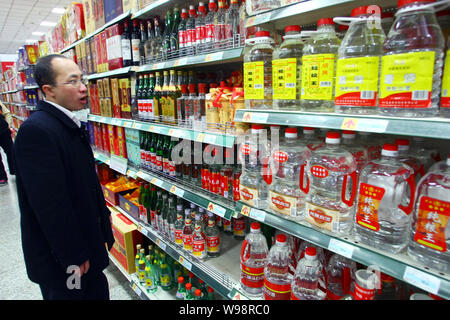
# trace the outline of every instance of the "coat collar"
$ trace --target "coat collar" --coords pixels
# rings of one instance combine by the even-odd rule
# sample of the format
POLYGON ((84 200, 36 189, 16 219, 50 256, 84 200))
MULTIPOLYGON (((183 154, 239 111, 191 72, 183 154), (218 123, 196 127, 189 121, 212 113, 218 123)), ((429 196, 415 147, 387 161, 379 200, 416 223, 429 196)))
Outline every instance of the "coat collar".
POLYGON ((37 105, 37 109, 40 110, 44 111, 50 114, 58 119, 64 124, 71 129, 80 129, 75 123, 72 119, 69 118, 66 114, 49 103, 45 101, 41 100, 37 105))

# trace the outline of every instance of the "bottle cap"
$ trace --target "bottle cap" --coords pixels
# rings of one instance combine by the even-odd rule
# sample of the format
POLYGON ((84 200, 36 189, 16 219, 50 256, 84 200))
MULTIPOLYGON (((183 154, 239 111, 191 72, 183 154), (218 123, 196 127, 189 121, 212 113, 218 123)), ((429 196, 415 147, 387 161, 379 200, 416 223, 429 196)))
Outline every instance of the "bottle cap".
POLYGON ((253 124, 252 127, 253 130, 262 130, 263 128, 263 126, 259 124, 253 124))
POLYGON ((349 139, 354 139, 356 137, 356 133, 353 131, 348 130, 344 130, 343 132, 342 130, 342 138, 349 139))
POLYGON ((210 0, 208 6, 209 10, 211 11, 215 11, 217 8, 217 6, 215 2, 213 1, 215 0, 210 0))
POLYGON ((206 90, 207 84, 205 83, 199 83, 198 85, 198 89, 199 93, 206 93, 207 89, 206 90))
POLYGON ((409 148, 409 140, 407 139, 397 139, 396 138, 395 143, 398 147, 399 150, 408 150, 409 148))
POLYGON ((322 25, 333 25, 335 24, 332 18, 323 18, 318 20, 317 25, 318 27, 322 25))
POLYGON ((195 292, 195 296, 199 297, 203 294, 202 293, 200 289, 196 289, 195 292))
POLYGON ((303 131, 304 135, 306 132, 307 134, 314 133, 315 129, 316 128, 308 127, 303 127, 303 131))
POLYGON ((276 238, 276 242, 279 244, 286 244, 287 238, 285 234, 278 234, 276 238))
POLYGON ((288 127, 290 128, 286 128, 285 133, 297 134, 298 132, 297 128, 292 128, 288 127))
POLYGON ((384 12, 381 14, 381 18, 383 19, 387 19, 394 18, 394 13, 392 12, 384 12))
POLYGON ((208 292, 213 293, 214 291, 214 289, 209 286, 207 288, 208 292))
POLYGON ((251 230, 256 230, 254 231, 260 230, 260 224, 257 222, 253 222, 251 225, 251 230))
POLYGON ((305 251, 305 257, 313 257, 317 255, 317 249, 314 247, 307 247, 305 251))
POLYGON ((259 31, 255 33, 255 37, 270 37, 270 32, 268 31, 259 31))
POLYGON ((196 85, 194 84, 189 84, 188 87, 190 93, 196 93, 196 85))
POLYGON ((415 3, 431 3, 436 1, 434 0, 399 0, 397 5, 397 9, 398 8, 415 3))
POLYGON ((285 29, 285 34, 289 32, 299 32, 301 31, 301 27, 297 25, 289 25, 291 26, 286 26, 285 29))
POLYGON ((187 290, 191 290, 192 286, 192 284, 191 283, 187 283, 186 282, 185 287, 187 290))
POLYGON ((179 278, 178 276, 178 283, 183 283, 184 281, 184 277, 180 276, 179 278))
POLYGON ((349 29, 349 26, 347 25, 339 25, 338 28, 339 31, 344 31, 349 29))
POLYGON ((340 134, 337 132, 327 132, 326 141, 324 141, 328 144, 339 144, 340 142, 340 134))
POLYGON ((393 157, 397 157, 398 155, 398 146, 394 144, 385 144, 383 145, 382 154, 384 156, 393 157))

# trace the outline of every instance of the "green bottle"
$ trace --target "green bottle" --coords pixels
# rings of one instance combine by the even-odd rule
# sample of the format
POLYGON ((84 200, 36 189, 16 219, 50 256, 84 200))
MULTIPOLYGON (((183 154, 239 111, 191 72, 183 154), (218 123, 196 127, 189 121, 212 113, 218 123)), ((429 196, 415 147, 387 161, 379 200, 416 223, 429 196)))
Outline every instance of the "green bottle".
POLYGON ((177 278, 178 280, 178 288, 176 294, 176 300, 185 300, 186 291, 184 282, 184 278, 181 276, 177 278))
POLYGON ((163 152, 164 140, 164 136, 162 135, 160 135, 157 142, 156 149, 156 164, 155 169, 156 171, 163 172, 163 152))
POLYGON ((162 229, 160 229, 160 232, 165 235, 168 236, 168 228, 167 219, 169 210, 168 209, 168 196, 167 192, 164 191, 162 196, 162 200, 163 204, 161 216, 161 223, 162 229))
POLYGON ((149 121, 154 122, 155 120, 155 111, 154 106, 155 108, 154 99, 155 79, 155 75, 152 73, 150 73, 149 80, 149 86, 147 90, 147 95, 146 97, 148 105, 148 111, 149 121))
POLYGON ((162 256, 162 262, 160 266, 160 286, 161 286, 163 290, 168 291, 172 289, 173 288, 172 279, 172 274, 171 269, 166 260, 165 255, 166 254, 161 254, 162 256))
POLYGON ((185 300, 194 300, 194 298, 192 292, 192 284, 188 282, 188 283, 185 284, 186 293, 185 296, 185 300))
POLYGON ((150 188, 149 190, 150 185, 147 183, 145 183, 144 186, 144 193, 142 196, 142 212, 140 209, 140 221, 148 223, 148 215, 149 213, 147 208, 149 207, 150 201, 150 188))
POLYGON ((155 185, 152 185, 151 188, 149 206, 149 208, 147 208, 148 218, 148 223, 154 227, 156 226, 156 209, 158 197, 157 196, 157 190, 155 185))
MULTIPOLYGON (((178 279, 178 278, 183 276, 183 272, 182 267, 178 261, 174 261, 173 264, 174 279, 178 279)), ((183 278, 183 283, 184 283, 184 276, 183 278)), ((183 288, 184 288, 184 284, 183 284, 183 288)))
POLYGON ((145 283, 145 259, 140 259, 139 262, 139 270, 138 274, 140 283, 145 283))
POLYGON ((162 232, 162 211, 163 207, 162 190, 158 190, 157 193, 157 201, 155 211, 155 220, 156 224, 154 227, 161 232, 162 232))
POLYGON ((207 289, 207 300, 216 300, 214 294, 214 289, 208 286, 207 289))
POLYGON ((157 289, 157 285, 156 285, 154 268, 152 262, 151 256, 147 254, 146 258, 145 277, 145 282, 147 291, 152 293, 156 291, 157 289))
POLYGON ((196 289, 194 293, 194 300, 203 300, 203 295, 201 290, 200 289, 196 289))

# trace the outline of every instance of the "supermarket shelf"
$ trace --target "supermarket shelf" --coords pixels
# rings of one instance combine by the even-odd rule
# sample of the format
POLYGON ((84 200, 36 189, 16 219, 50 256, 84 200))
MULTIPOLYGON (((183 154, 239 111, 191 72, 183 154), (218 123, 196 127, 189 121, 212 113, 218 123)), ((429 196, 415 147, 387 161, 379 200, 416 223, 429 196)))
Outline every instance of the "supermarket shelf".
POLYGON ((108 254, 111 261, 119 270, 129 282, 130 280, 131 282, 132 278, 130 274, 128 274, 119 262, 109 253, 108 254))
POLYGON ((132 274, 131 276, 130 285, 133 290, 141 299, 142 300, 175 300, 176 290, 177 292, 176 288, 173 289, 169 291, 165 291, 160 287, 158 287, 156 291, 152 293, 148 292, 146 288, 141 284, 136 274, 132 274))
POLYGON ((166 69, 176 67, 183 67, 195 65, 199 66, 204 65, 212 64, 218 62, 231 62, 240 61, 241 55, 244 47, 235 48, 211 53, 188 56, 157 63, 147 64, 139 67, 138 72, 148 72, 158 70, 166 69))
POLYGON ((37 85, 28 85, 30 86, 26 86, 22 89, 26 90, 33 89, 37 89, 40 87, 37 85))
POLYGON ((274 124, 290 126, 308 126, 322 128, 362 131, 369 132, 401 135, 416 136, 432 138, 448 139, 450 136, 450 119, 442 118, 405 118, 370 115, 366 116, 362 115, 358 115, 327 113, 298 112, 292 111, 257 110, 239 109, 236 112, 234 121, 253 123, 274 124))
POLYGON ((97 29, 92 33, 87 35, 83 38, 75 42, 61 50, 59 53, 63 53, 73 48, 80 43, 89 38, 101 32, 105 29, 114 24, 130 16, 131 16, 131 10, 128 10, 114 19, 110 21, 101 27, 97 29))
POLYGON ((178 127, 174 127, 158 123, 152 123, 129 119, 122 119, 100 116, 89 114, 87 119, 91 121, 114 125, 130 128, 138 130, 156 133, 194 141, 206 143, 231 148, 235 142, 236 136, 232 135, 226 135, 218 133, 197 131, 196 130, 178 127))
POLYGON ((155 1, 136 12, 132 14, 132 19, 147 19, 151 16, 154 16, 161 15, 167 11, 167 9, 173 6, 174 6, 173 0, 157 0, 159 1, 155 1))
POLYGON ((398 1, 394 0, 373 0, 369 1, 365 0, 306 0, 298 3, 282 7, 249 17, 246 23, 247 27, 262 25, 266 23, 275 23, 277 30, 283 29, 286 25, 297 24, 306 25, 315 24, 320 18, 324 18, 324 10, 326 10, 326 17, 350 16, 351 10, 358 6, 369 5, 380 5, 383 9, 395 7, 398 1))
POLYGON ((123 75, 128 74, 128 73, 137 71, 137 67, 129 66, 130 67, 126 67, 113 70, 105 72, 88 75, 87 78, 88 80, 92 80, 96 79, 101 78, 112 76, 123 75))
POLYGON ((411 260, 406 253, 390 254, 359 243, 351 236, 346 236, 342 237, 317 230, 304 223, 299 223, 285 219, 268 211, 255 209, 248 206, 241 202, 238 202, 235 209, 242 214, 300 238, 326 249, 368 266, 378 266, 382 272, 432 293, 436 294, 446 299, 450 299, 450 275, 438 272, 411 260))
MULTIPOLYGON (((214 213, 228 220, 229 220, 233 217, 237 217, 236 211, 222 202, 219 197, 215 199, 203 193, 196 193, 195 191, 189 190, 190 188, 169 180, 152 172, 137 169, 129 166, 124 172, 119 172, 135 179, 138 177, 180 197, 214 213)), ((110 158, 98 152, 94 152, 94 157, 98 160, 110 166, 111 166, 110 158)))

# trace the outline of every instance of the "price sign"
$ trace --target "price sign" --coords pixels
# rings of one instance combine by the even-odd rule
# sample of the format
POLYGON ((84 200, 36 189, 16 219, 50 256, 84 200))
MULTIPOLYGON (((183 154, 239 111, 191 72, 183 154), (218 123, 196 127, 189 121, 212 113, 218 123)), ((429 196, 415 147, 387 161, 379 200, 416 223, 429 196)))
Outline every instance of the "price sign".
POLYGON ((357 127, 359 119, 353 118, 344 118, 343 123, 342 121, 341 129, 346 130, 355 130, 357 127))
POLYGON ((353 246, 344 242, 334 239, 330 239, 330 241, 328 247, 329 250, 351 259, 352 257, 353 252, 354 248, 353 246))
POLYGON ((441 280, 434 276, 418 270, 414 268, 407 266, 403 276, 403 280, 429 292, 436 294, 438 293, 441 282, 441 280))
POLYGON ((112 155, 110 159, 110 163, 109 164, 110 168, 120 173, 125 175, 127 172, 127 166, 128 159, 123 158, 115 155, 112 155))
POLYGON ((207 210, 212 212, 222 217, 224 217, 225 213, 226 213, 226 209, 218 205, 211 202, 209 202, 207 210))
POLYGON ((192 263, 186 259, 181 255, 180 254, 178 261, 181 264, 187 269, 190 271, 192 270, 192 263))

